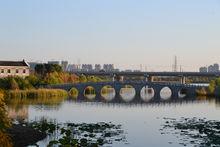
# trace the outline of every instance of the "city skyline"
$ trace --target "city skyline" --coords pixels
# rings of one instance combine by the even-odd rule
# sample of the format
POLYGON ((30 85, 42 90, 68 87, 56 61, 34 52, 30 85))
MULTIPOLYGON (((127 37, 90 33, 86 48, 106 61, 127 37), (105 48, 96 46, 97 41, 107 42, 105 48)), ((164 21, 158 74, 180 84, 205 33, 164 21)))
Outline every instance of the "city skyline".
POLYGON ((1 50, 0 58, 3 60, 20 60, 25 59, 28 61, 40 61, 44 62, 50 60, 67 60, 71 63, 77 63, 79 59, 81 63, 101 64, 110 63, 114 64, 117 68, 128 69, 140 69, 141 64, 150 71, 168 71, 172 69, 174 55, 178 56, 178 65, 181 65, 184 71, 198 71, 199 67, 216 63, 220 63, 219 53, 220 55, 220 31, 219 27, 220 23, 220 2, 216 0, 208 1, 204 0, 186 1, 179 2, 172 0, 164 1, 160 0, 152 1, 137 0, 139 1, 126 0, 116 1, 117 0, 107 1, 96 0, 92 1, 72 1, 68 0, 64 2, 54 0, 42 1, 44 0, 34 1, 29 1, 25 0, 17 1, 0 1, 0 16, 1 20, 0 27, 0 52, 1 50))

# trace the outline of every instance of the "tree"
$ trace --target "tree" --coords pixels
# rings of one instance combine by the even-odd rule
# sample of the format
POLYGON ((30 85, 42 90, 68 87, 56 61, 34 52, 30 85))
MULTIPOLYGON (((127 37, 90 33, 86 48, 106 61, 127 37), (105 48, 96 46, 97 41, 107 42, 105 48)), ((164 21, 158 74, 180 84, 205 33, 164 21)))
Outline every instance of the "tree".
POLYGON ((35 67, 35 71, 37 74, 44 75, 46 73, 46 69, 44 65, 45 64, 37 64, 35 67))
POLYGON ((32 74, 25 79, 28 80, 31 85, 35 87, 40 84, 40 78, 33 74, 32 74))
POLYGON ((19 86, 17 82, 16 82, 14 78, 13 77, 10 81, 10 89, 13 90, 19 90, 19 86))
POLYGON ((80 75, 79 80, 81 82, 87 82, 87 79, 85 75, 80 75))
POLYGON ((68 79, 68 83, 78 83, 79 81, 79 77, 74 74, 70 74, 69 78, 68 79))
POLYGON ((220 78, 218 78, 214 81, 216 82, 216 86, 220 86, 220 78))
POLYGON ((41 75, 44 76, 49 73, 58 72, 58 73, 62 72, 62 67, 60 65, 56 64, 37 64, 35 67, 35 71, 36 73, 41 75))
POLYGON ((10 120, 7 115, 6 106, 4 100, 4 93, 1 89, 0 91, 0 142, 1 146, 13 147, 12 146, 14 145, 12 145, 10 137, 9 138, 8 134, 5 133, 5 130, 11 126, 11 124, 10 120))
POLYGON ((62 67, 60 65, 56 64, 44 64, 46 70, 46 74, 47 73, 59 72, 58 73, 62 72, 62 67))
POLYGON ((46 76, 45 81, 44 79, 45 83, 46 84, 58 84, 63 83, 63 82, 58 73, 56 72, 52 72, 54 73, 48 73, 46 76))
POLYGON ((7 118, 6 106, 4 100, 4 94, 2 90, 0 90, 0 131, 4 131, 4 129, 10 127, 11 123, 10 125, 10 121, 8 117, 7 118))

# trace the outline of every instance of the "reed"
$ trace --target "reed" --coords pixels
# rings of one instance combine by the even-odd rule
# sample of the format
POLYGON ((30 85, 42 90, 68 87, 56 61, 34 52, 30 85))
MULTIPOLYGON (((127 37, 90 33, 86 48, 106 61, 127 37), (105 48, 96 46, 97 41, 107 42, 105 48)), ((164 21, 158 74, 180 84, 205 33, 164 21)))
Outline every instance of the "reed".
POLYGON ((58 89, 30 89, 32 90, 28 89, 30 90, 11 90, 4 92, 6 93, 5 95, 7 99, 20 98, 30 98, 28 99, 37 98, 46 98, 63 97, 68 97, 68 93, 64 90, 58 89))

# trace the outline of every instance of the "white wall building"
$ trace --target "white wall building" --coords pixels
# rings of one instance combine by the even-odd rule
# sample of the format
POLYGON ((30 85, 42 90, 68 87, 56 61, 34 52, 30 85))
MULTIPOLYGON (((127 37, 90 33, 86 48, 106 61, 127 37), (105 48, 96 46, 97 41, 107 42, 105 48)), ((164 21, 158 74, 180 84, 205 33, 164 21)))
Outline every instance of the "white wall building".
POLYGON ((0 61, 0 78, 8 77, 13 76, 17 76, 25 78, 26 77, 30 75, 30 68, 28 63, 23 60, 24 61, 0 61))

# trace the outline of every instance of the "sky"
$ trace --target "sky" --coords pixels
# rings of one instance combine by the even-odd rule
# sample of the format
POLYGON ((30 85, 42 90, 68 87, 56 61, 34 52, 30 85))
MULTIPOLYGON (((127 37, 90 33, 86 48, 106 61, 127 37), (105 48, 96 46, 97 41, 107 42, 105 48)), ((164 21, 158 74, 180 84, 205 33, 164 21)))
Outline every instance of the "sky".
POLYGON ((200 66, 206 66, 215 63, 220 63, 220 0, 120 0, 18 0, 0 0, 0 60, 20 60, 25 59, 29 61, 67 60, 71 63, 89 63, 93 64, 100 63, 113 63, 116 67, 126 69, 140 69, 142 63, 142 70, 155 71, 168 71, 172 69, 174 55, 178 56, 178 65, 182 65, 183 71, 197 71, 200 66))

